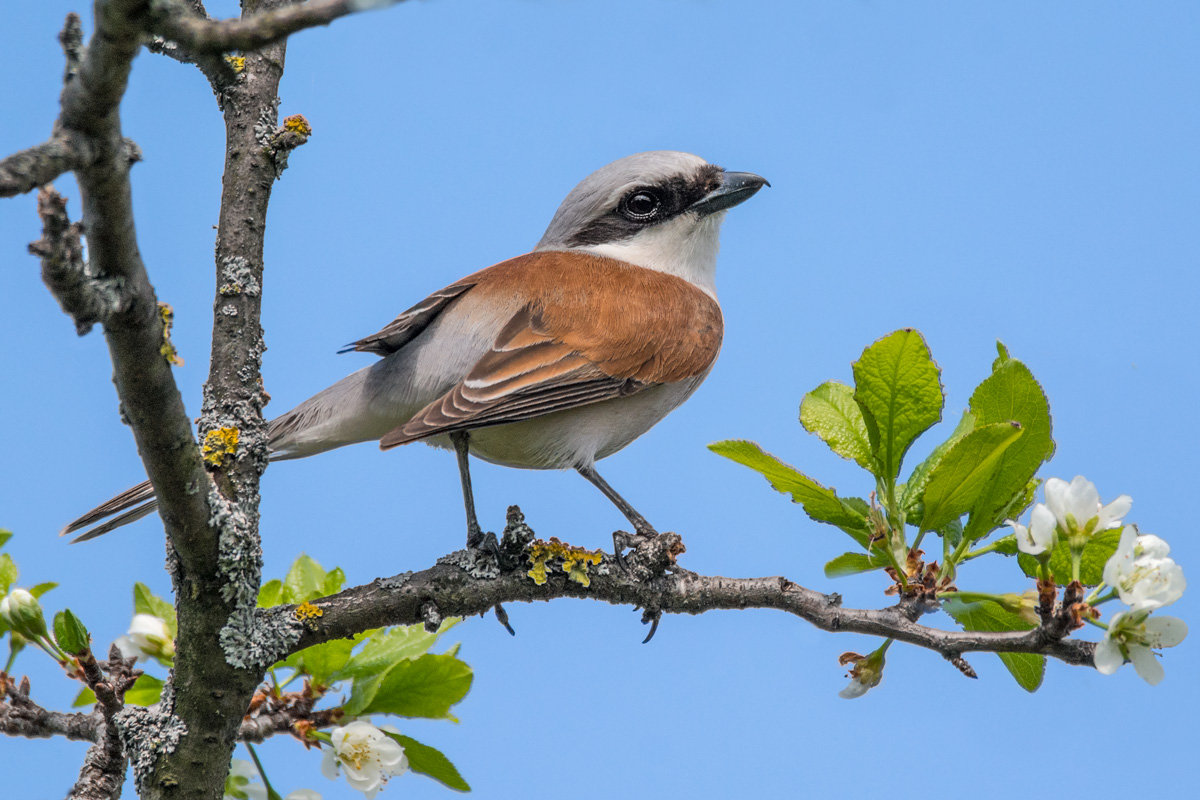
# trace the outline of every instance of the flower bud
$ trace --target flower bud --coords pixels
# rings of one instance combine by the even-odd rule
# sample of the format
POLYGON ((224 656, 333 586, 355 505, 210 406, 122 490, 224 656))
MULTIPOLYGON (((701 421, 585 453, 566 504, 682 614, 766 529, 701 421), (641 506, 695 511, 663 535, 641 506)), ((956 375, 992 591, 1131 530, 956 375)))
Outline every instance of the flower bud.
POLYGON ((0 616, 10 627, 14 631, 29 639, 47 638, 48 632, 42 608, 36 597, 26 590, 18 588, 13 590, 0 601, 0 616))

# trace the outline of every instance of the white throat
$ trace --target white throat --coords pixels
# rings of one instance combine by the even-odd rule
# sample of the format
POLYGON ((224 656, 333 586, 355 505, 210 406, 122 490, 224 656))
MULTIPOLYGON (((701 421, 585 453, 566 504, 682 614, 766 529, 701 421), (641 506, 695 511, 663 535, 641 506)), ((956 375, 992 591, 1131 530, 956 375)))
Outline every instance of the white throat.
POLYGON ((726 213, 722 211, 698 219, 693 213, 684 213, 673 219, 640 231, 637 235, 623 241, 574 248, 578 251, 616 259, 642 267, 670 274, 685 279, 716 299, 715 280, 716 261, 719 248, 719 230, 726 213))

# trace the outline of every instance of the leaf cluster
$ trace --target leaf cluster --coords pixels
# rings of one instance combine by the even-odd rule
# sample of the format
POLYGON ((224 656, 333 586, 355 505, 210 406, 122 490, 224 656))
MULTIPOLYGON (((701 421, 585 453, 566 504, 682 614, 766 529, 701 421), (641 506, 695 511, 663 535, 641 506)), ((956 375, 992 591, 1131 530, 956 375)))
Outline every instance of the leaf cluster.
MULTIPOLYGON (((1011 556, 1017 550, 1010 536, 977 551, 971 550, 1030 505, 1039 482, 1035 473, 1054 453, 1048 400, 1030 370, 1000 345, 990 373, 974 390, 954 429, 900 480, 906 458, 917 439, 941 420, 945 401, 940 371, 919 331, 903 328, 869 345, 853 365, 853 385, 829 380, 803 396, 798 419, 806 431, 817 435, 834 453, 863 467, 874 489, 865 497, 844 497, 747 440, 728 440, 709 445, 713 451, 761 473, 776 490, 789 495, 815 521, 835 527, 848 535, 859 548, 828 561, 824 573, 832 578, 887 568, 902 592, 936 568, 936 587, 951 588, 959 565, 985 550, 1011 556), (942 564, 923 565, 919 548, 928 533, 942 541, 942 564)), ((974 608, 962 603, 946 608, 965 630, 1023 630, 1031 625, 997 605, 993 608, 974 608)), ((1002 660, 1020 684, 1031 691, 1039 684, 1044 657, 1003 653, 1002 660)))

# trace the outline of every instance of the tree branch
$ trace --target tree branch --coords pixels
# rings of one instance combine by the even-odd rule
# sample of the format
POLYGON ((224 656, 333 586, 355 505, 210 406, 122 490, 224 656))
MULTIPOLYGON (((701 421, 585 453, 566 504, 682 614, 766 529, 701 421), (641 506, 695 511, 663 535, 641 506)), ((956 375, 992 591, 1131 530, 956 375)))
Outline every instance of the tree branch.
POLYGON ((160 1, 159 7, 170 11, 157 17, 152 24, 152 31, 165 39, 181 45, 192 54, 254 50, 279 41, 294 33, 307 28, 327 25, 339 18, 352 13, 386 7, 398 3, 403 0, 317 0, 230 20, 212 20, 195 15, 178 13, 179 3, 160 1))
POLYGON ((62 736, 70 740, 95 742, 103 720, 99 711, 88 713, 68 713, 47 710, 31 699, 28 678, 19 683, 4 673, 0 672, 0 733, 28 738, 46 738, 62 736))
MULTIPOLYGON (((1006 632, 946 631, 920 624, 915 620, 937 605, 908 599, 883 610, 842 609, 839 597, 807 589, 779 576, 741 579, 699 575, 673 566, 674 553, 683 552, 678 534, 668 533, 640 540, 623 570, 609 557, 587 572, 588 586, 574 580, 559 566, 575 554, 577 570, 580 550, 557 544, 560 554, 549 559, 546 580, 541 586, 530 575, 530 549, 524 544, 531 535, 518 508, 512 507, 501 550, 510 567, 482 566, 477 557, 464 551, 445 556, 431 569, 378 580, 313 602, 319 614, 306 613, 303 632, 279 657, 306 647, 386 625, 425 622, 431 604, 442 617, 481 614, 503 603, 544 601, 562 597, 586 598, 644 609, 643 621, 653 621, 662 613, 698 614, 717 609, 769 608, 784 611, 806 620, 823 630, 888 637, 938 652, 961 669, 961 654, 976 651, 1033 653, 1050 656, 1075 665, 1091 665, 1095 644, 1065 638, 1043 627, 1028 631, 1006 632)), ((296 613, 294 608, 274 613, 296 613)))
POLYGON ((66 172, 78 169, 91 162, 94 156, 88 142, 81 137, 59 132, 43 143, 13 154, 0 161, 0 197, 10 197, 25 193, 49 183, 66 172))
POLYGON ((108 663, 100 664, 89 650, 78 659, 83 679, 96 696, 101 719, 96 742, 87 752, 77 781, 67 796, 69 800, 112 800, 120 796, 128 763, 116 719, 124 707, 124 695, 142 672, 134 668, 135 658, 123 658, 118 646, 111 646, 108 663))

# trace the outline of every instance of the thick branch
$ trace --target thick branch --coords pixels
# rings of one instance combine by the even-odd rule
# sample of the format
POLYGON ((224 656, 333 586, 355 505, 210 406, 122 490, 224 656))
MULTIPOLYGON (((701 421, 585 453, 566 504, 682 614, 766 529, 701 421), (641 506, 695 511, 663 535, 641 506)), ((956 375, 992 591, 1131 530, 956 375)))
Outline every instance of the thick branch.
POLYGON ((403 0, 311 0, 309 2, 230 20, 211 20, 196 15, 179 13, 175 3, 159 3, 166 8, 176 7, 172 11, 157 18, 152 25, 153 32, 181 45, 192 54, 205 53, 220 53, 238 50, 249 51, 277 42, 302 29, 326 25, 343 16, 353 13, 393 5, 403 0))
POLYGON ((126 421, 130 424, 149 478, 157 490, 161 516, 184 564, 202 558, 204 545, 213 539, 199 534, 207 528, 210 515, 205 487, 209 484, 169 362, 163 352, 164 332, 158 304, 137 247, 128 169, 130 164, 117 110, 126 86, 130 65, 142 42, 147 7, 137 0, 110 0, 96 4, 96 28, 74 78, 64 88, 59 126, 86 134, 96 147, 96 159, 77 171, 83 202, 83 223, 88 245, 89 269, 96 277, 120 283, 129 303, 105 320, 105 334, 114 365, 114 377, 126 421))
MULTIPOLYGON (((717 609, 771 608, 791 613, 825 630, 888 637, 937 652, 952 660, 972 651, 1037 653, 1078 665, 1092 665, 1094 643, 1061 638, 1043 628, 1014 632, 979 632, 945 631, 915 622, 925 608, 916 608, 909 600, 883 610, 842 609, 839 598, 805 588, 781 577, 739 579, 700 575, 677 569, 669 574, 660 570, 680 548, 677 534, 666 534, 640 542, 625 571, 608 559, 589 573, 589 587, 572 580, 560 569, 548 569, 548 580, 540 586, 530 578, 527 559, 490 577, 476 577, 459 565, 464 559, 462 552, 441 559, 438 565, 424 571, 375 581, 314 602, 321 614, 312 618, 291 651, 377 627, 396 624, 414 624, 426 620, 430 603, 442 617, 481 614, 499 604, 576 597, 644 608, 647 621, 663 613, 698 614, 717 609)), ((518 510, 511 511, 505 546, 512 553, 510 531, 524 525, 518 510)))

